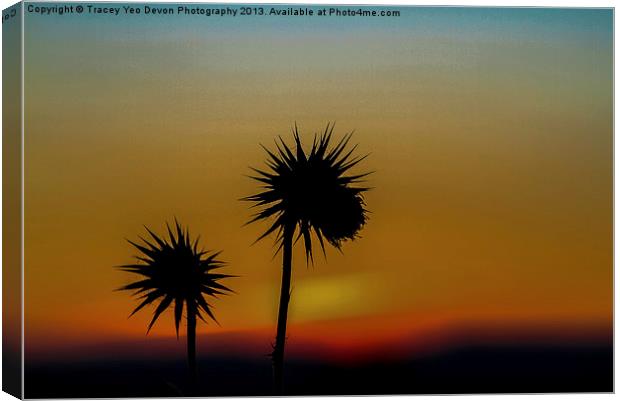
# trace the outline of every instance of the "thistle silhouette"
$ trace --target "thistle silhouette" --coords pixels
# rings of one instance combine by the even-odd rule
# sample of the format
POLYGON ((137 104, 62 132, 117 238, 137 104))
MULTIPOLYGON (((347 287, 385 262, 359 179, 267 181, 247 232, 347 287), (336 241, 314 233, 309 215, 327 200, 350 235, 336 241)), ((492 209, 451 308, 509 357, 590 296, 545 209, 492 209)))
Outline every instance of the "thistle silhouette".
POLYGON ((196 385, 196 328, 197 318, 206 322, 202 313, 217 323, 210 304, 206 301, 205 296, 215 298, 219 295, 229 294, 234 291, 218 282, 223 279, 235 276, 213 272, 225 266, 225 263, 217 259, 221 252, 209 252, 198 248, 199 236, 192 243, 188 229, 183 229, 176 220, 174 230, 166 223, 168 238, 159 236, 146 227, 150 240, 139 237, 143 244, 126 240, 141 253, 135 257, 139 263, 119 266, 120 270, 140 275, 141 279, 118 289, 120 291, 133 291, 133 295, 141 302, 131 313, 130 317, 149 304, 158 303, 147 329, 147 334, 164 311, 174 303, 174 319, 177 338, 184 305, 186 309, 187 331, 187 355, 191 384, 196 385))
POLYGON ((267 161, 268 171, 251 168, 257 175, 249 177, 263 184, 261 192, 241 199, 251 202, 260 209, 247 224, 266 219, 274 219, 273 223, 256 241, 260 240, 275 232, 277 251, 283 252, 283 268, 276 338, 272 355, 275 393, 281 394, 283 390, 283 366, 288 306, 290 299, 290 291, 292 267, 292 248, 296 232, 295 243, 303 236, 307 264, 313 260, 312 236, 316 236, 325 256, 325 240, 340 251, 343 241, 356 239, 367 219, 363 193, 370 188, 356 186, 370 173, 347 175, 348 171, 368 156, 353 157, 357 145, 345 151, 353 133, 346 134, 335 147, 330 147, 334 126, 329 123, 320 137, 315 136, 310 152, 306 153, 302 146, 297 126, 293 130, 294 146, 290 147, 280 138, 276 145, 277 151, 273 152, 263 146, 269 157, 267 161))

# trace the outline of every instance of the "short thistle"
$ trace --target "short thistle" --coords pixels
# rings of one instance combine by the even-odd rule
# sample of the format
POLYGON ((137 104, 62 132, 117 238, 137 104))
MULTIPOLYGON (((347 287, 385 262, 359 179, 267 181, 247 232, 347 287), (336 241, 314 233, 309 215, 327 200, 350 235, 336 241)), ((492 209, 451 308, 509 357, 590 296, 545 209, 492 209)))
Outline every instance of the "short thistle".
POLYGON ((140 275, 141 279, 117 289, 121 291, 133 291, 132 295, 137 297, 140 302, 130 315, 131 316, 149 304, 158 303, 146 333, 148 333, 161 314, 174 303, 174 319, 177 335, 185 304, 187 325, 188 359, 191 373, 195 376, 195 353, 196 319, 205 320, 203 313, 213 321, 217 322, 212 310, 212 306, 206 299, 232 293, 231 289, 220 283, 220 280, 234 276, 213 272, 225 266, 225 263, 218 259, 220 252, 209 252, 198 248, 199 236, 192 242, 188 229, 183 229, 177 221, 173 229, 166 223, 168 238, 158 235, 145 226, 151 240, 139 237, 143 244, 126 240, 141 253, 136 256, 138 263, 119 266, 120 270, 140 275))

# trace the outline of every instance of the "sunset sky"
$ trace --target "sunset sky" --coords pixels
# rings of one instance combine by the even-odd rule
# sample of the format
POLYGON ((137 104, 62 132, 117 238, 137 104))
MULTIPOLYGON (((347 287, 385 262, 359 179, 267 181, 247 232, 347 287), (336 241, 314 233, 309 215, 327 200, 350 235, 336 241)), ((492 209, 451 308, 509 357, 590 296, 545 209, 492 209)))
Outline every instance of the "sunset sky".
POLYGON ((252 213, 240 199, 259 190, 246 175, 266 159, 259 143, 271 147, 278 134, 289 142, 291 125, 297 121, 306 143, 331 120, 339 137, 352 130, 360 154, 371 153, 358 171, 373 170, 366 204, 372 213, 359 241, 344 244, 342 254, 330 248, 308 268, 299 245, 294 255, 289 344, 345 348, 354 355, 385 343, 405 346, 412 337, 421 344, 467 330, 480 334, 490 327, 501 335, 512 327, 547 338, 597 335, 612 322, 612 10, 399 8, 402 16, 378 18, 112 16, 25 14, 25 345, 28 358, 72 347, 131 341, 176 347, 172 314, 165 315, 145 339, 151 309, 126 319, 136 302, 126 294, 112 291, 135 278, 112 267, 132 262, 133 249, 124 239, 136 239, 146 225, 160 233, 175 216, 210 249, 222 250, 228 272, 241 276, 228 282, 237 293, 214 303, 221 326, 200 324, 199 331, 235 340, 262 333, 265 352, 274 333, 282 259, 274 257, 273 237, 250 246, 267 226, 259 224, 242 227, 252 213))

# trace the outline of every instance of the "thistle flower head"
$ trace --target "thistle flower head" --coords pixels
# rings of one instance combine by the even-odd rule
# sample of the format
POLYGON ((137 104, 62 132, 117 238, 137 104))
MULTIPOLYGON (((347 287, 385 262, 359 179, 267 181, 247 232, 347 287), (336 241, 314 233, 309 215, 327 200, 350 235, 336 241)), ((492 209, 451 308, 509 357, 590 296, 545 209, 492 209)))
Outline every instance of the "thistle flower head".
POLYGON ((247 224, 265 219, 273 219, 272 225, 259 237, 258 241, 276 231, 278 250, 282 245, 283 234, 286 227, 297 231, 297 239, 303 237, 307 259, 312 259, 312 238, 314 233, 325 253, 324 239, 339 250, 344 241, 355 239, 367 220, 367 212, 362 194, 369 188, 357 186, 369 173, 353 175, 348 172, 367 156, 353 156, 356 146, 347 148, 353 133, 344 136, 335 146, 331 146, 334 125, 328 125, 323 133, 314 139, 309 152, 304 151, 296 125, 293 131, 294 145, 289 146, 280 137, 275 151, 264 148, 268 155, 267 170, 252 169, 257 173, 251 178, 262 183, 262 191, 256 194, 242 199, 253 203, 253 207, 261 208, 247 224))
POLYGON ((117 290, 124 291, 131 291, 140 303, 132 312, 131 316, 149 304, 158 303, 148 328, 147 334, 162 313, 174 303, 174 317, 177 335, 184 305, 194 304, 197 317, 204 321, 203 313, 213 320, 217 322, 208 299, 233 292, 219 281, 233 276, 214 272, 226 264, 217 258, 221 252, 211 252, 199 249, 199 236, 192 242, 188 229, 183 229, 179 223, 175 221, 174 230, 166 223, 168 236, 159 236, 146 227, 150 239, 140 237, 141 243, 127 240, 140 253, 135 257, 138 263, 119 266, 120 270, 140 275, 140 279, 117 290))

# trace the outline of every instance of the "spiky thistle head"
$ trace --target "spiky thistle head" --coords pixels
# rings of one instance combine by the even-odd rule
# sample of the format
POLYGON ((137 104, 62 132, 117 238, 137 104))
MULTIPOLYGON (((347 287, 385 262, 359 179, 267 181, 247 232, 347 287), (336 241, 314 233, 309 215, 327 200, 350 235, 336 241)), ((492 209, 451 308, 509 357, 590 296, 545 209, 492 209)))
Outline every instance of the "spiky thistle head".
POLYGON ((145 226, 150 238, 139 237, 143 244, 127 240, 140 253, 135 257, 138 263, 119 266, 120 270, 136 274, 142 278, 117 290, 122 291, 133 291, 133 295, 141 302, 132 312, 130 317, 149 304, 158 303, 147 331, 147 334, 161 314, 174 303, 174 317, 177 337, 184 304, 189 315, 188 305, 192 305, 197 317, 204 321, 201 311, 217 323, 210 304, 205 298, 228 294, 233 291, 218 281, 235 276, 213 272, 225 266, 225 263, 218 259, 220 252, 211 252, 199 249, 199 236, 192 242, 188 229, 183 229, 176 219, 173 229, 166 223, 168 237, 158 235, 145 226))
POLYGON ((352 156, 357 146, 347 148, 353 133, 346 134, 335 146, 331 146, 334 125, 328 124, 324 131, 319 137, 315 135, 311 149, 308 153, 304 151, 296 124, 293 130, 294 145, 289 147, 280 137, 276 144, 277 151, 273 152, 263 146, 269 157, 266 163, 269 168, 267 171, 251 168, 257 175, 249 177, 262 183, 262 192, 241 199, 249 202, 260 209, 247 224, 261 220, 273 218, 273 223, 257 240, 261 240, 273 232, 277 233, 276 245, 281 249, 283 236, 286 227, 297 232, 297 239, 303 236, 306 256, 312 260, 312 239, 313 233, 318 239, 322 249, 325 253, 324 239, 339 249, 344 241, 355 239, 367 220, 367 212, 362 194, 369 188, 357 186, 369 173, 353 175, 348 174, 351 169, 368 156, 352 156))

